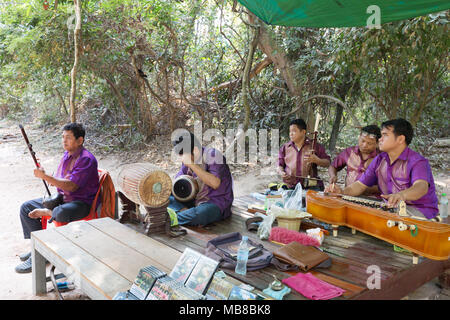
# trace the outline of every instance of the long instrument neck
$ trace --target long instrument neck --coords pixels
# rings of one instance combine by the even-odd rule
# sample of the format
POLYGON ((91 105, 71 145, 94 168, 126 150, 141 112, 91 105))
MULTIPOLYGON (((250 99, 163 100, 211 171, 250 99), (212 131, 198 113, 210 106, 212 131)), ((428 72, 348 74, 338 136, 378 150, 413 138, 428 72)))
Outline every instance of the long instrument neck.
MULTIPOLYGON (((20 130, 28 148, 36 167, 36 168, 40 168, 40 165, 36 158, 34 150, 32 148, 32 144, 30 143, 24 128, 22 125, 19 125, 20 130)), ((51 196, 51 194, 48 186, 44 179, 42 180, 46 190, 49 196, 51 196)))
MULTIPOLYGON (((311 145, 311 149, 310 151, 311 155, 315 153, 315 149, 317 142, 317 138, 318 132, 314 130, 313 137, 311 145)), ((308 163, 307 168, 307 175, 309 176, 313 176, 312 168, 312 164, 310 163, 308 163)))

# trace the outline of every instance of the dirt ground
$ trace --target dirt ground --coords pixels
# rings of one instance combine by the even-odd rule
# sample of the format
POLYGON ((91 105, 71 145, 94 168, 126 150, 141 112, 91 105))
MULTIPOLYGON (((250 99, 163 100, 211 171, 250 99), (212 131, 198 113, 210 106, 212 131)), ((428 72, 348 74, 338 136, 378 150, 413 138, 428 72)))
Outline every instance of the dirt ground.
MULTIPOLYGON (((34 164, 22 138, 18 124, 12 121, 0 120, 0 201, 1 205, 0 236, 0 300, 25 300, 32 299, 53 300, 58 298, 51 292, 43 296, 36 296, 32 295, 31 274, 19 274, 14 271, 14 267, 20 263, 18 255, 30 251, 30 240, 24 240, 19 217, 19 209, 22 203, 27 200, 41 197, 46 193, 42 182, 33 176, 34 164)), ((60 141, 60 133, 53 130, 47 132, 32 125, 24 125, 31 143, 43 167, 49 172, 53 172, 56 168, 63 152, 60 141)), ((146 153, 111 155, 94 153, 99 163, 99 167, 108 170, 114 181, 122 164, 135 162, 148 161, 161 166, 172 176, 177 172, 178 164, 171 163, 169 158, 164 158, 167 152, 151 150, 146 153)), ((273 181, 274 177, 262 175, 260 168, 255 167, 233 166, 235 197, 253 192, 263 191, 269 181, 273 181)), ((405 298, 410 299, 448 299, 448 295, 443 294, 442 290, 438 285, 438 279, 434 279, 405 298)), ((443 189, 450 184, 448 174, 440 172, 434 172, 434 176, 438 186, 443 189)), ((88 299, 78 289, 63 294, 65 299, 88 299)), ((95 148, 90 148, 90 142, 87 138, 86 147, 91 150, 95 148)), ((47 289, 53 288, 50 281, 47 289)))

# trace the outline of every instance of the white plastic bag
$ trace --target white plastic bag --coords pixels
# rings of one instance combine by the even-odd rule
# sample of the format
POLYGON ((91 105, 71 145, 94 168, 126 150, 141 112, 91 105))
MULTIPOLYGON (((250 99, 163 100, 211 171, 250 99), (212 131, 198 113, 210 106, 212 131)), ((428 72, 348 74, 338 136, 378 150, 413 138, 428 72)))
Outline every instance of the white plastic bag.
POLYGON ((260 239, 265 240, 269 238, 272 226, 273 223, 275 219, 274 215, 270 214, 266 215, 263 220, 260 224, 257 231, 257 234, 260 239))
POLYGON ((297 209, 287 208, 282 208, 278 206, 273 205, 271 208, 270 212, 277 218, 277 217, 284 218, 308 218, 313 216, 309 213, 303 212, 297 209))
POLYGON ((283 192, 284 208, 287 209, 295 209, 300 211, 302 208, 302 202, 303 192, 302 188, 301 183, 298 183, 293 191, 287 190, 283 192))
POLYGON ((257 231, 257 234, 260 239, 265 240, 269 238, 272 226, 274 222, 276 217, 283 212, 283 208, 281 208, 275 203, 271 203, 267 210, 267 214, 264 218, 262 222, 260 224, 257 231))

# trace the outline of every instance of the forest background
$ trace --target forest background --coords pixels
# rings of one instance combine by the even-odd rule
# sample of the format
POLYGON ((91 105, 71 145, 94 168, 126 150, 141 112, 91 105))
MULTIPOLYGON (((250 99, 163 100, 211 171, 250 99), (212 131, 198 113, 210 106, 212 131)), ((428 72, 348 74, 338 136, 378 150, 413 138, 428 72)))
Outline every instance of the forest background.
MULTIPOLYGON (((317 112, 321 115, 319 139, 332 156, 344 147, 355 145, 358 127, 398 117, 406 118, 416 127, 416 135, 412 147, 426 156, 435 139, 449 136, 448 90, 449 86, 449 62, 448 11, 386 24, 379 28, 309 28, 268 26, 233 0, 144 1, 128 0, 79 1, 67 0, 42 1, 2 0, 0 18, 0 117, 21 121, 34 121, 44 128, 57 126, 70 120, 85 122, 91 138, 98 137, 99 148, 105 152, 139 150, 180 128, 191 128, 196 121, 202 121, 203 128, 216 128, 225 134, 225 129, 280 129, 280 144, 287 141, 288 121, 298 116, 305 119, 311 131, 317 112)), ((437 156, 431 160, 436 167, 445 168, 445 160, 437 156)))

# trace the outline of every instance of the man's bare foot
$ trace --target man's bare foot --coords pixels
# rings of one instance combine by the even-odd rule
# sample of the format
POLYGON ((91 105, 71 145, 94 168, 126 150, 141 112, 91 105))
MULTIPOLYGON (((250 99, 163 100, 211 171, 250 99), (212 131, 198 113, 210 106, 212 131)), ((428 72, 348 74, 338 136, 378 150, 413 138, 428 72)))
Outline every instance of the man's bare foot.
POLYGON ((52 211, 48 209, 35 209, 29 213, 28 216, 31 218, 36 219, 40 218, 44 216, 50 216, 52 215, 52 211))

